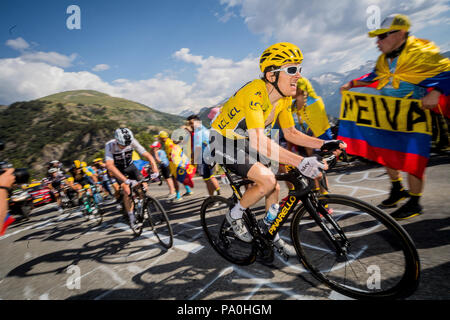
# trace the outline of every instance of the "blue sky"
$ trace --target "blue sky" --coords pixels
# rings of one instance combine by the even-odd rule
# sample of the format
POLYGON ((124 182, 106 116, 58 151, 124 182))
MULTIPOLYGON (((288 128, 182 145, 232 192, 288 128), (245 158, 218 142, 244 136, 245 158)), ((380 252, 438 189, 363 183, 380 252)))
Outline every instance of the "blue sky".
POLYGON ((440 0, 378 1, 343 1, 338 3, 322 0, 309 1, 297 0, 207 0, 157 1, 148 0, 110 1, 99 0, 93 1, 23 1, 1 0, 0 8, 0 104, 9 104, 15 101, 33 99, 65 90, 91 89, 130 99, 166 112, 177 113, 185 109, 197 110, 223 101, 244 83, 259 76, 258 59, 264 49, 275 42, 289 41, 298 45, 305 55, 304 74, 309 77, 326 72, 344 72, 378 57, 375 42, 367 37, 367 8, 372 5, 379 6, 381 17, 394 12, 409 14, 413 24, 412 30, 415 35, 435 41, 445 51, 450 49, 449 25, 450 21, 449 2, 440 0), (66 25, 68 6, 77 4, 81 11, 81 30, 69 30, 66 25))

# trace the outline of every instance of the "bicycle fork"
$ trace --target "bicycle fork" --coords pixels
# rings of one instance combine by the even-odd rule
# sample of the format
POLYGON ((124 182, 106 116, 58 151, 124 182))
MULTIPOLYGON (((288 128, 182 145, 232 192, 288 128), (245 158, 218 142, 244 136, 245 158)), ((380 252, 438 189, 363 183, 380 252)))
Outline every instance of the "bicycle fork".
POLYGON ((341 227, 337 224, 335 220, 329 213, 321 203, 315 198, 311 200, 311 195, 309 195, 302 200, 303 204, 312 217, 325 234, 328 239, 329 239, 336 249, 337 255, 341 257, 346 255, 350 246, 350 243, 344 233, 341 227), (325 222, 322 218, 318 215, 321 214, 326 221, 325 222), (331 226, 331 228, 326 224, 327 221, 331 226), (335 232, 332 231, 333 228, 335 232))

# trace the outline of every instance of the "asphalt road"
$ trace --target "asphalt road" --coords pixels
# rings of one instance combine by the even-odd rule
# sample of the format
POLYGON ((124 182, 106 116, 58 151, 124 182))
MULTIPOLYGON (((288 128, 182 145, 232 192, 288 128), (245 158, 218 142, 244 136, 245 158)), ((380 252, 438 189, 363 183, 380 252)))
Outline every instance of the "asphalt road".
MULTIPOLYGON (((291 259, 287 262, 278 256, 271 267, 257 263, 244 267, 230 264, 218 255, 209 245, 203 234, 199 218, 199 209, 207 194, 204 183, 197 179, 194 190, 195 194, 178 203, 170 204, 163 200, 168 191, 167 186, 152 185, 152 192, 159 197, 168 211, 174 231, 175 239, 174 247, 168 250, 162 247, 151 231, 146 231, 139 237, 135 237, 113 204, 105 205, 106 213, 102 224, 98 226, 87 220, 76 209, 59 215, 53 203, 32 211, 30 221, 16 221, 0 239, 0 299, 6 300, 15 299, 51 300, 72 299, 101 300, 106 299, 217 300, 252 299, 278 300, 333 300, 348 299, 321 284, 296 262, 291 259)), ((414 240, 420 255, 422 273, 419 287, 409 299, 450 299, 450 192, 450 156, 433 156, 427 170, 427 181, 422 202, 425 214, 401 223, 414 240)), ((375 205, 388 196, 390 186, 388 178, 381 166, 362 165, 337 170, 328 175, 332 192, 354 196, 375 205)), ((222 185, 222 195, 231 195, 229 186, 222 185)), ((287 191, 282 183, 282 193, 287 191)))

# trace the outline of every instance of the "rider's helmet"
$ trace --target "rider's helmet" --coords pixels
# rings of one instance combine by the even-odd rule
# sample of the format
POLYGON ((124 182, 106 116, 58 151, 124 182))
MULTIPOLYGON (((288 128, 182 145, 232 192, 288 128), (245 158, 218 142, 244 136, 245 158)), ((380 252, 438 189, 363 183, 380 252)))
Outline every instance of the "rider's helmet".
POLYGON ((56 168, 52 168, 48 170, 48 173, 51 174, 58 172, 58 169, 56 168))
POLYGON ((114 136, 118 144, 122 145, 123 146, 127 146, 131 144, 132 143, 133 135, 133 134, 130 129, 126 128, 118 128, 117 130, 116 128, 115 134, 114 136))
POLYGON ((267 48, 262 54, 260 58, 260 70, 264 73, 268 67, 280 67, 283 65, 291 63, 300 64, 303 60, 303 55, 300 49, 296 45, 286 42, 280 42, 282 43, 277 43, 267 48))
POLYGON ((93 160, 93 163, 102 163, 103 161, 103 159, 101 158, 97 158, 93 160))
POLYGON ((74 160, 73 162, 74 168, 81 168, 81 161, 79 160, 74 160))

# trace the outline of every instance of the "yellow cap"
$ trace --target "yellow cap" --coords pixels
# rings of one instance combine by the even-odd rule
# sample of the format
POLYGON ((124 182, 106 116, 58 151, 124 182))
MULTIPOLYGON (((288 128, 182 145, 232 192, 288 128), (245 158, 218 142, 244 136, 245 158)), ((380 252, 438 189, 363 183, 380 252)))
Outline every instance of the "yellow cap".
POLYGON ((159 133, 159 137, 162 138, 168 138, 169 135, 168 134, 166 131, 160 131, 159 133))
POLYGON ((403 30, 408 31, 411 25, 410 22, 409 18, 405 15, 399 14, 392 14, 384 19, 379 28, 368 33, 369 37, 375 37, 381 34, 388 33, 386 32, 397 30, 403 30))

